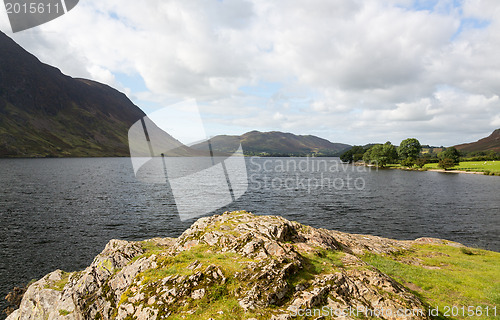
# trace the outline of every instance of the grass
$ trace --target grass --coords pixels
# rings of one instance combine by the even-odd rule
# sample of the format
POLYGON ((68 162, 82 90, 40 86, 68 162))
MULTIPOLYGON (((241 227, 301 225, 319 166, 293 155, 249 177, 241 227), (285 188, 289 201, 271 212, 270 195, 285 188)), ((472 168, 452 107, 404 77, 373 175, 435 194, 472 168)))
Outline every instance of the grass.
POLYGON ((45 286, 46 289, 50 289, 58 291, 62 291, 69 280, 69 275, 70 277, 71 273, 65 272, 63 270, 62 274, 62 278, 59 280, 45 286))
POLYGON ((132 259, 132 262, 144 257, 148 257, 154 254, 159 254, 165 250, 165 246, 157 245, 154 241, 148 240, 144 240, 146 241, 141 241, 140 244, 145 253, 137 256, 132 259))
POLYGON ((40 121, 40 114, 32 114, 24 111, 16 106, 7 103, 5 107, 6 117, 0 118, 0 145, 4 145, 0 150, 1 156, 14 157, 62 157, 117 156, 128 156, 127 139, 128 126, 123 123, 112 123, 108 121, 94 121, 96 116, 74 104, 71 109, 62 110, 48 120, 40 121), (95 137, 88 136, 89 130, 96 133, 96 137, 101 137, 102 141, 98 142, 95 137), (9 143, 10 138, 16 138, 16 144, 9 143), (21 126, 21 122, 12 119, 25 120, 26 124, 21 126))
POLYGON ((333 273, 343 266, 341 258, 345 254, 338 251, 334 251, 322 249, 318 249, 312 253, 302 254, 303 260, 304 258, 303 268, 293 275, 289 280, 290 285, 295 286, 313 279, 315 275, 333 273))
POLYGON ((418 245, 411 251, 401 253, 397 256, 366 254, 362 257, 368 263, 402 283, 423 299, 432 308, 439 308, 439 312, 443 312, 448 308, 455 306, 460 310, 458 316, 450 318, 461 319, 467 318, 467 308, 472 305, 475 311, 478 307, 484 312, 488 306, 490 312, 490 316, 483 315, 479 316, 475 315, 473 319, 497 319, 500 315, 500 253, 477 249, 430 245, 418 245), (492 308, 496 308, 496 318, 492 313, 492 308), (465 316, 462 315, 462 307, 465 307, 465 316), (415 261, 422 265, 414 265, 415 261))
MULTIPOLYGON (((142 274, 146 282, 155 281, 164 277, 175 274, 184 275, 190 275, 194 273, 194 271, 187 268, 193 261, 198 260, 205 267, 211 264, 221 267, 224 271, 232 274, 243 271, 243 266, 242 262, 252 261, 234 252, 217 253, 213 253, 208 249, 211 247, 204 245, 198 245, 186 251, 181 252, 175 256, 161 257, 157 260, 160 268, 147 270, 142 274)), ((147 253, 155 252, 155 248, 153 250, 147 253)))
MULTIPOLYGON (((177 319, 246 319, 250 318, 263 319, 269 319, 271 310, 277 307, 269 306, 262 310, 257 310, 253 312, 245 311, 240 307, 237 299, 232 293, 244 284, 238 282, 228 277, 228 281, 224 284, 211 287, 205 297, 199 301, 193 301, 177 311, 177 314, 168 318, 177 319), (192 315, 178 312, 196 309, 192 315)), ((345 254, 339 252, 322 249, 318 249, 313 252, 303 255, 304 261, 304 268, 289 279, 289 283, 294 286, 300 283, 309 281, 313 279, 314 275, 334 272, 336 268, 342 267, 341 257, 345 254)), ((194 261, 194 258, 201 262, 205 261, 220 266, 225 272, 228 271, 232 274, 243 269, 233 262, 234 257, 230 253, 222 254, 205 254, 205 249, 200 246, 195 247, 190 250, 196 249, 194 253, 184 252, 177 256, 177 262, 182 264, 194 261)), ((238 254, 239 259, 243 259, 238 254)))
MULTIPOLYGON (((466 162, 461 162, 456 166, 450 169, 453 170, 457 170, 477 172, 482 172, 486 174, 493 175, 500 175, 500 161, 464 161, 466 162)), ((439 169, 437 163, 430 163, 425 165, 425 168, 430 169, 439 169)))
POLYGON ((208 292, 201 300, 197 301, 192 300, 182 307, 178 309, 176 313, 168 318, 175 319, 246 319, 250 318, 267 319, 271 318, 269 310, 245 311, 240 307, 238 300, 233 293, 242 285, 236 281, 229 279, 226 283, 217 285, 207 288, 208 292), (185 313, 191 309, 192 314, 185 313), (178 311, 185 311, 183 313, 178 311))
MULTIPOLYGON (((216 265, 222 269, 227 280, 226 282, 205 287, 207 291, 202 299, 194 300, 190 298, 182 305, 169 311, 175 312, 168 319, 245 319, 249 318, 268 319, 276 306, 270 306, 262 310, 244 311, 239 305, 238 298, 234 295, 241 287, 249 284, 242 283, 234 278, 234 273, 244 271, 245 263, 253 260, 232 252, 217 253, 211 251, 211 247, 206 245, 198 245, 176 255, 167 257, 158 255, 158 268, 147 270, 138 275, 144 285, 156 287, 156 282, 170 275, 181 275, 188 276, 199 270, 203 270, 209 265, 216 265), (191 270, 186 267, 196 260, 203 265, 201 269, 191 270)), ((304 261, 304 268, 297 273, 289 280, 289 284, 293 286, 313 279, 315 275, 335 272, 343 265, 341 259, 344 253, 317 248, 312 252, 303 255, 304 261)), ((149 255, 162 250, 151 243, 143 243, 143 247, 147 252, 143 255, 149 255)), ((131 293, 126 291, 118 305, 125 302, 131 293)))
MULTIPOLYGON (((260 318, 262 314, 258 314, 251 312, 245 312, 239 305, 238 300, 233 293, 243 284, 237 283, 234 279, 234 273, 243 271, 245 263, 252 260, 233 252, 215 253, 211 251, 209 246, 205 245, 199 245, 193 247, 174 256, 163 257, 159 256, 157 262, 160 267, 142 272, 138 276, 147 287, 149 283, 154 288, 156 288, 156 282, 170 275, 180 275, 188 276, 199 270, 204 270, 207 266, 212 265, 218 266, 222 269, 227 280, 223 283, 213 285, 207 288, 204 297, 198 300, 195 300, 188 297, 188 301, 182 305, 168 311, 174 311, 174 314, 169 317, 169 319, 212 319, 260 318), (197 261, 202 264, 201 269, 193 270, 186 268, 195 261, 197 261)), ((143 248, 147 250, 144 255, 150 255, 162 250, 160 248, 151 243, 143 243, 143 248)), ((125 302, 130 294, 128 290, 121 298, 119 305, 125 302)), ((268 311, 263 311, 262 315, 269 316, 268 311)))
POLYGON ((64 316, 71 314, 73 312, 64 309, 60 309, 59 311, 59 315, 64 316))
POLYGON ((222 296, 217 300, 209 302, 208 298, 197 303, 193 314, 182 313, 176 313, 167 318, 174 320, 187 319, 219 319, 223 320, 236 319, 250 319, 248 318, 266 319, 270 319, 270 314, 267 310, 262 310, 258 312, 244 311, 239 305, 237 298, 228 294, 223 296, 222 296))

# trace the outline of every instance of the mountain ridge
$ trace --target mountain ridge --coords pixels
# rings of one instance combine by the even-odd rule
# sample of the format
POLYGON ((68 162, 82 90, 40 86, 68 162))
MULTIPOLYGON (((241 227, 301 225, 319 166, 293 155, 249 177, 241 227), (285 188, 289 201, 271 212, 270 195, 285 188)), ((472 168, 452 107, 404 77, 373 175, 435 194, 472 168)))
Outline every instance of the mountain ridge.
MULTIPOLYGON (((63 74, 59 69, 44 63, 21 47, 0 31, 0 157, 77 157, 100 156, 129 156, 129 138, 127 134, 131 126, 146 115, 143 111, 129 100, 126 95, 107 85, 91 80, 71 77, 63 74)), ((254 130, 240 135, 219 135, 210 139, 211 147, 215 155, 226 154, 236 151, 241 141, 245 155, 268 156, 337 156, 352 146, 348 144, 331 142, 326 139, 311 135, 297 135, 292 133, 276 131, 264 132, 254 130)), ((457 149, 465 151, 490 151, 500 152, 500 128, 489 136, 474 142, 455 145, 457 149)), ((173 137, 154 126, 155 133, 167 142, 163 145, 179 146, 170 152, 173 156, 196 155, 200 153, 182 145, 173 137)), ((209 146, 205 142, 192 147, 205 152, 209 146)))
MULTIPOLYGON (((75 157, 98 156, 129 156, 128 131, 131 126, 146 115, 143 111, 129 100, 126 95, 107 85, 91 80, 71 77, 63 74, 59 69, 44 63, 21 47, 6 35, 0 32, 0 157, 75 157)), ((164 137, 174 143, 178 143, 167 133, 164 137)))
POLYGON ((470 152, 479 151, 494 151, 500 153, 500 128, 493 131, 490 135, 475 142, 459 144, 454 146, 458 150, 470 152))
MULTIPOLYGON (((214 152, 234 152, 238 148, 240 141, 245 155, 276 156, 293 156, 320 155, 333 156, 352 146, 341 143, 332 143, 326 139, 311 135, 297 135, 292 133, 276 131, 264 132, 255 130, 239 135, 218 135, 210 139, 211 147, 214 152)), ((202 149, 206 148, 206 143, 200 143, 191 147, 195 149, 202 149)))

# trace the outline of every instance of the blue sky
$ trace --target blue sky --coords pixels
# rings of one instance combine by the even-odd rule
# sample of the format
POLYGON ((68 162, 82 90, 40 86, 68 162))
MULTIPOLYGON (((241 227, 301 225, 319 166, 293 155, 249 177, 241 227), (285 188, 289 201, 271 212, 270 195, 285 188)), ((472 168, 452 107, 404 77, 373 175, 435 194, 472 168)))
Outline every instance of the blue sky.
POLYGON ((264 131, 278 130, 300 134, 314 134, 336 142, 355 144, 391 141, 396 144, 406 137, 417 137, 423 144, 450 145, 482 138, 500 126, 500 60, 496 57, 500 49, 500 2, 493 0, 413 0, 366 1, 320 0, 306 2, 277 0, 231 1, 208 1, 152 0, 140 5, 130 0, 85 0, 64 16, 34 29, 12 34, 5 13, 0 11, 0 29, 44 62, 54 65, 70 76, 89 78, 106 83, 122 91, 147 113, 190 99, 196 99, 208 134, 240 134, 254 129, 264 131))

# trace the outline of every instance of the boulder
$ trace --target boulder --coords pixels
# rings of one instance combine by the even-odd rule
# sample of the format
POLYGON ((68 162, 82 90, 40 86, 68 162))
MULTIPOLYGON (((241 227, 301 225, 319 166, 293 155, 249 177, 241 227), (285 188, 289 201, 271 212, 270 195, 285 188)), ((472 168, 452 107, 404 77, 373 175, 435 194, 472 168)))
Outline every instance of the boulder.
MULTIPOLYGON (((229 300, 234 311, 246 315, 249 320, 256 314, 266 315, 268 319, 290 319, 294 310, 327 307, 338 310, 350 308, 425 309, 424 304, 402 285, 359 259, 358 255, 365 252, 380 253, 392 253, 410 248, 413 242, 392 240, 371 236, 349 234, 310 227, 275 216, 256 216, 243 210, 199 219, 177 239, 158 238, 137 242, 111 240, 86 270, 70 273, 56 270, 29 286, 20 303, 19 308, 8 316, 8 320, 35 319, 162 319, 172 315, 195 319, 206 312, 206 306, 229 300)), ((218 309, 206 317, 216 318, 226 312, 218 309)), ((424 315, 406 319, 428 319, 424 315)), ((397 319, 383 314, 383 319, 397 319)))

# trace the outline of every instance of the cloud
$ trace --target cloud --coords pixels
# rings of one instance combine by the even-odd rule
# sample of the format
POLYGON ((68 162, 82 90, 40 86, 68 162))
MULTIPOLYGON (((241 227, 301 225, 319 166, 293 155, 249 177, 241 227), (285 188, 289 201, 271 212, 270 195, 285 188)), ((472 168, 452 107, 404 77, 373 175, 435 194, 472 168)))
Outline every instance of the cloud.
MULTIPOLYGON (((89 77, 116 87, 148 106, 159 106, 194 97, 199 101, 206 120, 212 128, 242 133, 251 129, 272 130, 288 130, 298 133, 318 133, 331 140, 353 143, 365 143, 371 139, 398 141, 408 136, 422 137, 426 143, 449 145, 478 138, 498 127, 500 81, 500 60, 496 58, 500 48, 500 4, 495 0, 436 1, 382 0, 373 1, 313 0, 306 3, 297 0, 209 1, 151 0, 144 4, 129 0, 88 0, 82 2, 69 13, 36 29, 13 35, 14 39, 45 62, 56 66, 72 76, 89 77), (148 91, 121 84, 116 74, 141 76, 148 91)), ((7 30, 6 17, 0 16, 0 28, 7 30)))

